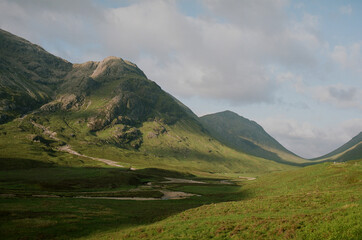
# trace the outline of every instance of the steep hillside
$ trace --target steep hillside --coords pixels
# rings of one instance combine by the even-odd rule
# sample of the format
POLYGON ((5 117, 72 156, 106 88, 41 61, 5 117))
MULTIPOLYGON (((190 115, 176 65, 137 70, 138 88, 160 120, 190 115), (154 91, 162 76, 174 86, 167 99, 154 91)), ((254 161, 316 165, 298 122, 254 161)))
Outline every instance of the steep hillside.
POLYGON ((352 147, 340 154, 338 154, 334 157, 331 157, 330 160, 332 160, 336 162, 344 162, 352 160, 360 159, 362 155, 362 144, 361 142, 352 147))
POLYGON ((8 121, 20 115, 33 110, 39 107, 54 97, 54 92, 61 83, 66 75, 72 68, 72 64, 64 60, 50 54, 40 47, 25 40, 0 29, 0 124, 8 121))
POLYGON ((359 133, 359 134, 354 137, 349 141, 340 147, 333 151, 327 154, 317 158, 310 160, 324 160, 328 159, 336 161, 345 161, 357 159, 361 158, 362 154, 362 132, 359 133))
POLYGON ((201 117, 200 119, 202 123, 212 136, 228 146, 238 150, 249 154, 283 163, 291 164, 307 162, 285 148, 265 131, 262 127, 255 122, 242 117, 235 113, 230 111, 225 111, 219 113, 211 114, 201 117))

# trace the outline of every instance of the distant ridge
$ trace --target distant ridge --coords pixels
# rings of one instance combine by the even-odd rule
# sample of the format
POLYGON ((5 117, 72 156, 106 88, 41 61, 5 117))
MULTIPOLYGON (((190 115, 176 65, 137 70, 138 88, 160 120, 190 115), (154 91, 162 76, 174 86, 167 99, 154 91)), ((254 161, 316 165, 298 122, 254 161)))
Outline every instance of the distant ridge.
POLYGON ((310 160, 313 160, 332 159, 338 161, 346 161, 351 160, 358 159, 362 158, 362 132, 359 133, 359 134, 352 138, 352 139, 335 150, 325 155, 316 158, 310 160))
POLYGON ((205 128, 211 133, 211 135, 223 143, 228 146, 255 156, 271 159, 277 162, 287 163, 292 164, 305 162, 305 160, 288 150, 272 137, 258 124, 231 111, 227 110, 222 112, 202 116, 200 119, 205 128))

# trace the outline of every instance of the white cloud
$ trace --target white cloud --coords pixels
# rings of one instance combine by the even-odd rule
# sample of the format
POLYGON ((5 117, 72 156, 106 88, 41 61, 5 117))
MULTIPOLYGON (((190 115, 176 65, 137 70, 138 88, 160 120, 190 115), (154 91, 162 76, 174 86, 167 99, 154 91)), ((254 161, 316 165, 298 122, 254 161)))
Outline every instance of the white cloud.
POLYGON ((68 60, 73 60, 78 61, 84 59, 84 56, 78 56, 87 54, 90 50, 93 51, 99 39, 97 22, 101 21, 103 13, 86 0, 72 1, 74 0, 55 1, 33 0, 35 1, 18 0, 10 1, 4 0, 0 0, 0 28, 7 30, 14 34, 21 36, 35 43, 52 50, 52 52, 60 55, 68 60))
POLYGON ((339 8, 340 13, 344 15, 351 15, 352 13, 352 8, 350 4, 342 6, 339 8))
POLYGON ((284 10, 289 1, 279 0, 257 2, 251 1, 228 1, 228 5, 221 1, 202 1, 209 12, 195 19, 181 14, 175 1, 136 1, 127 6, 113 9, 97 6, 84 0, 72 2, 68 1, 12 1, 0 0, 0 26, 45 46, 64 57, 77 62, 84 60, 98 60, 109 55, 116 55, 130 60, 138 64, 147 75, 172 94, 182 97, 195 96, 228 100, 236 104, 266 102, 272 102, 275 97, 276 83, 267 70, 268 65, 280 65, 293 68, 299 66, 314 67, 314 54, 321 44, 317 34, 318 20, 315 16, 305 15, 301 22, 290 21, 284 10), (92 59, 95 55, 99 59, 92 59))
POLYGON ((301 9, 305 7, 304 3, 298 3, 294 5, 294 8, 297 9, 301 9))
POLYGON ((362 43, 355 43, 348 46, 343 46, 339 45, 334 47, 333 51, 331 53, 331 58, 336 62, 344 69, 350 69, 357 72, 362 73, 362 56, 361 47, 362 43))
POLYGON ((284 72, 277 75, 276 79, 279 84, 283 86, 289 86, 297 93, 301 95, 310 99, 315 99, 321 102, 326 103, 335 107, 343 109, 349 109, 362 110, 362 89, 358 86, 354 86, 338 83, 340 84, 324 85, 312 85, 305 82, 303 76, 295 74, 291 72, 284 72))
MULTIPOLYGON (((134 62, 145 72, 147 76, 173 95, 183 98, 195 97, 203 100, 208 99, 238 105, 253 103, 277 103, 281 99, 299 109, 304 108, 300 103, 304 102, 301 96, 309 99, 308 107, 314 99, 342 108, 361 109, 361 89, 354 87, 328 83, 328 76, 321 66, 326 57, 339 64, 346 71, 362 72, 361 42, 346 46, 335 46, 330 53, 327 42, 322 39, 320 22, 323 18, 305 12, 307 8, 302 4, 295 4, 296 10, 303 14, 301 19, 291 17, 287 9, 291 3, 286 0, 262 0, 258 1, 240 0, 228 0, 227 4, 220 0, 204 0, 199 2, 205 7, 204 12, 194 17, 185 16, 179 9, 176 1, 149 0, 145 1, 130 1, 124 6, 117 8, 107 8, 97 1, 79 0, 48 1, 44 0, 0 0, 0 27, 43 46, 52 52, 71 61, 78 62, 89 60, 100 60, 110 55, 118 56, 134 62), (301 98, 286 99, 294 94, 301 98), (327 78, 326 82, 313 82, 327 78), (273 68, 280 70, 271 74, 273 68), (310 87, 322 84, 326 86, 310 87)), ((321 139, 324 133, 317 130, 310 123, 291 122, 280 124, 280 136, 296 137, 296 146, 308 152, 317 153, 318 149, 310 144, 310 151, 301 143, 303 139, 321 139), (282 135, 284 126, 291 134, 282 135)), ((352 13, 352 7, 348 4, 343 11, 347 14, 352 13)))
POLYGON ((302 76, 300 75, 295 74, 291 72, 285 72, 278 74, 276 77, 277 82, 285 85, 289 83, 290 84, 291 84, 297 93, 304 94, 308 89, 308 88, 305 84, 302 76))
POLYGON ((266 119, 260 123, 266 130, 269 133, 274 137, 282 144, 291 151, 304 157, 311 158, 317 157, 329 153, 342 145, 348 141, 357 134, 362 131, 362 119, 352 119, 330 126, 323 128, 316 128, 312 123, 299 121, 297 120, 288 118, 284 116, 277 116, 266 119))

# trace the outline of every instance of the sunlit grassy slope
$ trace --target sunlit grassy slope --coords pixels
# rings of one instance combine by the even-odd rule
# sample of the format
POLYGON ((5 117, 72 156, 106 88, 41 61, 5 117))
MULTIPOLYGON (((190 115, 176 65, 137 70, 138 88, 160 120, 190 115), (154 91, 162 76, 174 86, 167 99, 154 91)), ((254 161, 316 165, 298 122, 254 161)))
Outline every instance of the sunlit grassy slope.
MULTIPOLYGON (((90 239, 237 239, 362 239, 362 228, 361 224, 362 216, 362 160, 345 163, 325 163, 296 170, 264 175, 254 182, 245 183, 239 193, 242 200, 207 205, 185 211, 159 222, 123 231, 111 231, 94 235, 90 239)), ((197 193, 205 193, 205 188, 183 187, 197 193)))
POLYGON ((313 159, 311 160, 318 161, 322 161, 326 160, 333 161, 342 162, 350 160, 353 160, 361 158, 362 154, 362 132, 359 133, 359 134, 354 137, 349 141, 340 147, 333 151, 329 153, 318 158, 313 159))
POLYGON ((265 131, 260 125, 233 112, 229 111, 222 112, 206 115, 201 117, 200 120, 205 127, 210 133, 214 137, 226 145, 242 152, 279 162, 293 165, 304 164, 308 164, 309 161, 298 156, 288 150, 265 131))
POLYGON ((172 125, 168 125, 155 121, 146 122, 139 128, 143 136, 143 143, 139 150, 129 149, 117 146, 113 137, 113 132, 120 126, 116 125, 96 133, 89 132, 85 124, 74 119, 72 113, 64 113, 57 115, 30 116, 0 126, 0 147, 7 150, 1 152, 0 158, 19 159, 27 159, 69 167, 106 166, 105 164, 86 158, 80 158, 70 154, 57 151, 57 147, 68 143, 72 148, 80 153, 90 156, 113 160, 126 167, 143 168, 160 168, 193 173, 199 175, 218 175, 233 176, 240 175, 253 176, 268 172, 285 170, 293 167, 264 159, 255 157, 235 151, 221 144, 207 135, 195 122, 184 120, 172 125), (47 127, 51 131, 56 133, 57 140, 52 139, 29 121, 33 120, 47 127), (155 129, 164 128, 164 133, 154 136, 155 129), (33 141, 34 136, 40 136, 45 140, 41 142, 33 141))

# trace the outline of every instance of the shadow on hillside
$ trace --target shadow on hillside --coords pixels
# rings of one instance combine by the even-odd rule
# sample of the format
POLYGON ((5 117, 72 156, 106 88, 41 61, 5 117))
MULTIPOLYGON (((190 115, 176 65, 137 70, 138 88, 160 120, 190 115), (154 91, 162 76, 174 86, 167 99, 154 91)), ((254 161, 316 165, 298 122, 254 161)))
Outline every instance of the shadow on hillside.
POLYGON ((54 167, 57 165, 52 163, 39 161, 38 160, 22 158, 1 158, 0 156, 0 170, 11 170, 22 169, 41 168, 45 168, 54 167))
MULTIPOLYGON (((158 181, 166 177, 189 178, 194 176, 177 172, 154 168, 136 170, 109 168, 83 168, 61 167, 51 163, 46 163, 30 159, 8 158, 0 159, 0 193, 10 193, 14 194, 27 192, 28 195, 18 195, 14 197, 0 197, 0 225, 9 230, 5 234, 4 239, 20 238, 33 239, 66 239, 84 237, 97 233, 115 230, 119 231, 129 227, 153 223, 186 210, 207 204, 244 199, 248 197, 250 193, 244 192, 211 194, 179 200, 133 201, 98 199, 80 199, 68 197, 51 198, 47 197, 31 197, 31 194, 55 195, 60 192, 105 191, 112 191, 126 186, 135 187, 144 184, 149 181, 158 181), (26 220, 35 224, 25 224, 26 220), (48 222, 52 224, 42 224, 48 222)), ((217 186, 211 184, 207 185, 203 184, 199 186, 217 186)), ((194 184, 180 184, 191 186, 198 186, 194 184)))
MULTIPOLYGON (((182 148, 170 150, 168 149, 166 150, 161 148, 153 147, 153 153, 158 156, 162 157, 166 156, 170 156, 174 157, 178 159, 196 159, 204 161, 211 163, 223 163, 230 160, 239 161, 240 159, 233 157, 227 159, 220 153, 216 151, 216 152, 210 150, 209 153, 204 153, 199 151, 191 150, 191 151, 187 148, 182 148)), ((244 141, 250 144, 245 148, 236 148, 239 152, 248 154, 252 156, 259 157, 264 159, 291 166, 303 167, 329 161, 331 160, 326 160, 317 162, 313 161, 301 163, 297 163, 284 160, 275 153, 264 149, 248 141, 244 141)))

